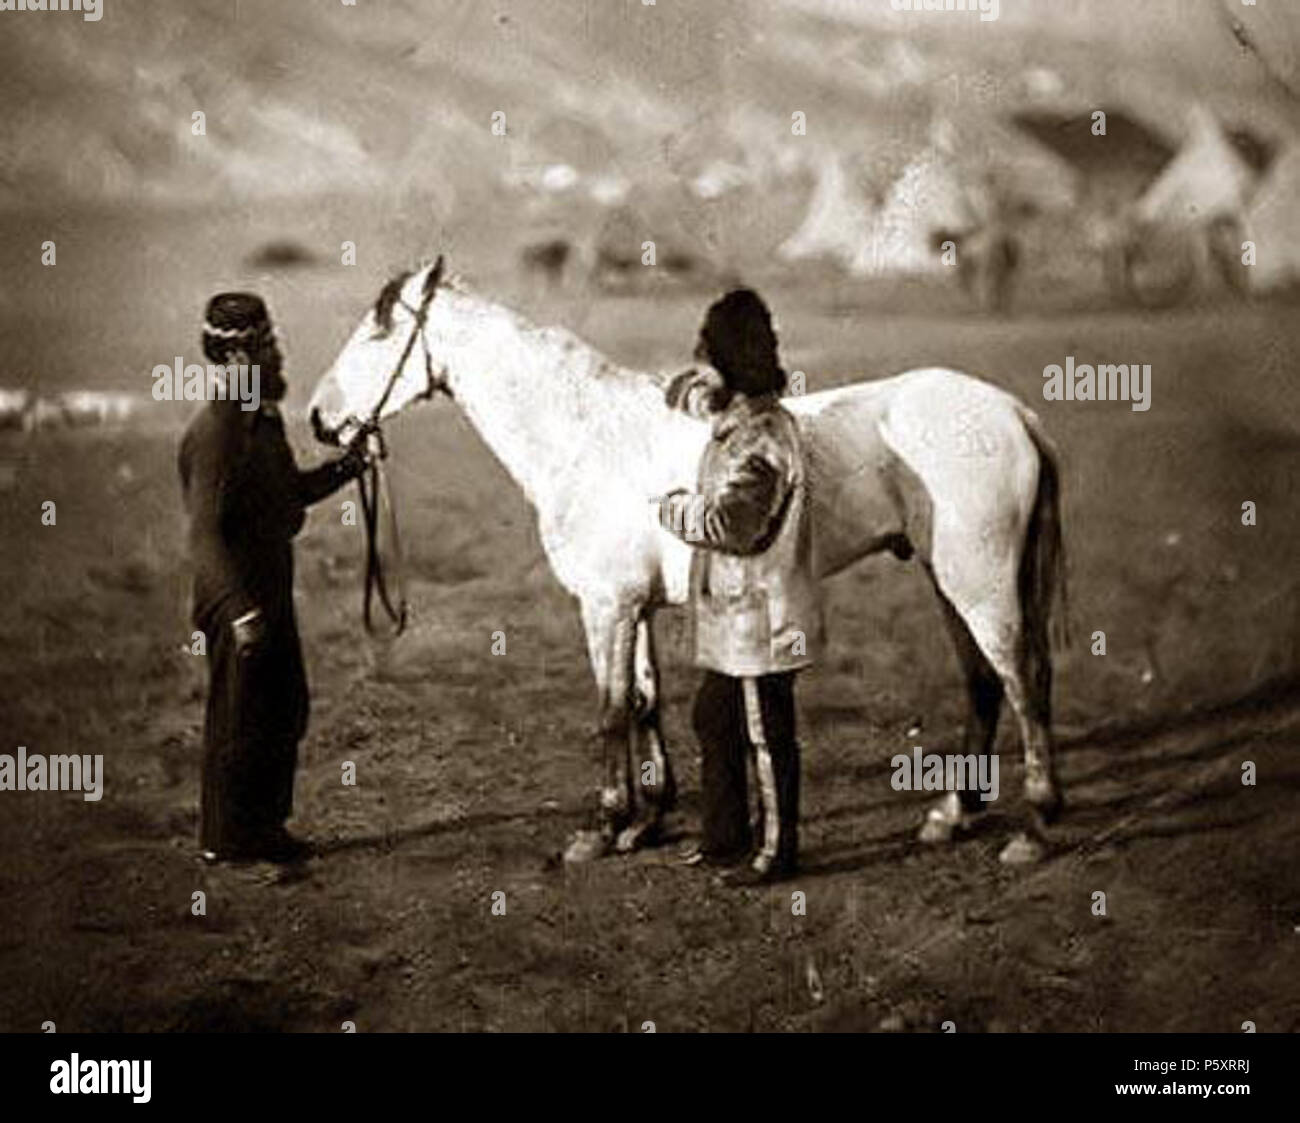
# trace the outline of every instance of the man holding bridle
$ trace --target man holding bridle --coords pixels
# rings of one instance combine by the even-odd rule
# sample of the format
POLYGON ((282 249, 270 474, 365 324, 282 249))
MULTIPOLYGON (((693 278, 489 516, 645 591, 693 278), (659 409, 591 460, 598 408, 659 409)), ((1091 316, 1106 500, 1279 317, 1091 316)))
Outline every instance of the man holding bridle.
POLYGON ((244 411, 236 395, 210 401, 188 426, 182 440, 179 463, 194 575, 193 622, 205 634, 210 676, 205 720, 199 843, 205 860, 291 860, 305 856, 306 848, 283 828, 291 810, 298 743, 306 731, 309 697, 294 610, 292 540, 303 525, 306 507, 331 495, 365 469, 364 433, 341 458, 308 472, 297 469, 277 404, 286 393, 281 354, 264 302, 252 293, 223 293, 209 301, 203 336, 204 351, 210 363, 253 366, 260 383, 261 409, 244 411))
POLYGON ((819 590, 811 567, 811 509, 797 423, 778 399, 786 384, 768 308, 753 290, 735 289, 709 307, 695 356, 711 364, 726 385, 715 397, 711 439, 700 463, 698 492, 674 491, 660 501, 660 521, 667 530, 697 548, 691 567, 695 660, 704 672, 694 706, 693 725, 702 750, 703 840, 691 863, 734 866, 753 855, 749 866, 729 875, 732 882, 773 881, 796 871, 800 754, 795 725, 794 674, 810 664, 821 645, 823 629, 819 590), (757 823, 749 822, 746 756, 753 761, 760 799, 757 823))

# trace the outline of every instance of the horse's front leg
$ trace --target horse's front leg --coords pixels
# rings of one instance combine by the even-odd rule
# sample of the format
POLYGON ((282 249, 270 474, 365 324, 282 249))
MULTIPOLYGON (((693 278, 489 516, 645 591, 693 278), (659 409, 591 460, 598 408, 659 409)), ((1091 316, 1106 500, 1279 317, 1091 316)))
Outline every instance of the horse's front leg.
POLYGON ((583 600, 582 615, 599 700, 596 738, 600 744, 604 770, 597 830, 580 832, 571 842, 565 854, 566 861, 575 862, 589 860, 608 852, 620 834, 635 817, 637 798, 630 759, 632 672, 636 633, 637 612, 629 607, 602 599, 583 600))
POLYGON ((630 702, 632 718, 629 743, 633 773, 631 822, 620 832, 616 844, 619 851, 629 851, 654 842, 659 834, 664 816, 675 807, 676 799, 676 782, 660 726, 659 691, 659 674, 654 648, 652 619, 646 610, 637 617, 630 702))

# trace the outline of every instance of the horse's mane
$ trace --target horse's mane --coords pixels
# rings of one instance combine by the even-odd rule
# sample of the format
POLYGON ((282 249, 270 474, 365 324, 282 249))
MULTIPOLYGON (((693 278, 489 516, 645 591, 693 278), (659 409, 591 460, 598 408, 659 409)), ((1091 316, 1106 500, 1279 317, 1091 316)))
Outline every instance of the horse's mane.
MULTIPOLYGON (((612 360, 594 345, 570 329, 559 325, 540 325, 510 306, 474 291, 459 274, 449 274, 442 279, 439 286, 464 296, 486 301, 499 311, 521 335, 535 337, 540 345, 557 348, 565 352, 584 352, 590 359, 583 374, 599 383, 611 383, 632 388, 648 385, 663 393, 675 376, 670 371, 645 371, 624 367, 612 360)), ((399 301, 404 287, 416 271, 406 270, 397 274, 386 283, 378 295, 373 310, 376 335, 385 335, 393 330, 394 309, 399 301)))
MULTIPOLYGON (((542 325, 536 323, 523 313, 503 303, 492 301, 521 334, 536 338, 540 344, 556 348, 564 352, 582 352, 591 360, 584 371, 587 377, 598 383, 608 383, 629 388, 651 386, 662 392, 670 383, 672 376, 670 372, 644 370, 623 366, 605 354, 602 350, 570 328, 560 325, 542 325)), ((471 292, 461 284, 457 291, 467 295, 471 292)))

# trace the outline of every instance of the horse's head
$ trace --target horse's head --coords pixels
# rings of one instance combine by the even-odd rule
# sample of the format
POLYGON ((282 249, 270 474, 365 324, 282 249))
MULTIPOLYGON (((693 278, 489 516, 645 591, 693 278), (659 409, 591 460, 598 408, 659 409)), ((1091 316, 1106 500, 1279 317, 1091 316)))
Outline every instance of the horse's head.
POLYGON ((316 439, 331 444, 346 443, 365 426, 396 414, 414 401, 432 397, 437 390, 448 391, 444 370, 430 350, 431 328, 430 319, 442 277, 442 258, 434 264, 393 278, 383 287, 375 303, 316 386, 307 409, 316 439))

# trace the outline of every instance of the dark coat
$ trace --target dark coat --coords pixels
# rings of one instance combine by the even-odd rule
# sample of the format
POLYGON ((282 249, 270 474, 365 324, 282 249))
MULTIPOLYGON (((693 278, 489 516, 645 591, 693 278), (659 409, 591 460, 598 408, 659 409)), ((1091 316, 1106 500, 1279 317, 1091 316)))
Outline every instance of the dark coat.
POLYGON ((243 412, 237 402, 212 401, 189 425, 180 444, 179 468, 188 523, 188 546, 194 572, 193 621, 205 633, 211 675, 204 734, 202 845, 217 850, 239 848, 288 817, 297 745, 306 730, 310 702, 294 612, 292 539, 302 527, 307 506, 329 495, 353 477, 342 460, 308 471, 299 471, 286 439, 282 421, 274 408, 243 412), (262 610, 264 633, 256 648, 240 653, 235 648, 230 623, 255 608, 262 610))

